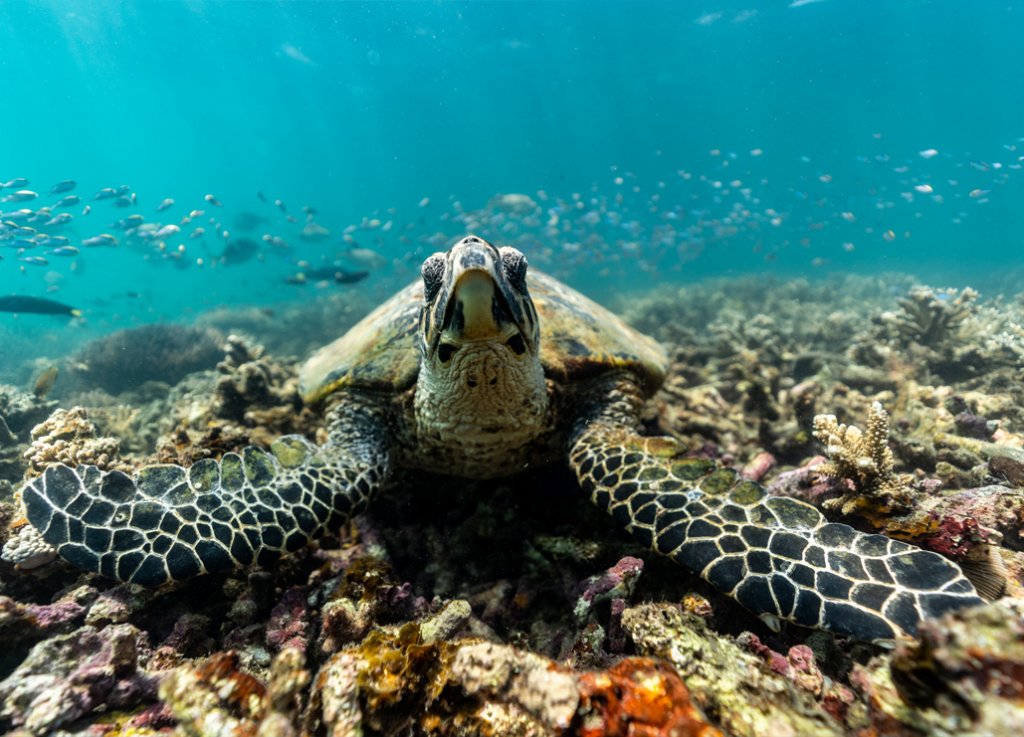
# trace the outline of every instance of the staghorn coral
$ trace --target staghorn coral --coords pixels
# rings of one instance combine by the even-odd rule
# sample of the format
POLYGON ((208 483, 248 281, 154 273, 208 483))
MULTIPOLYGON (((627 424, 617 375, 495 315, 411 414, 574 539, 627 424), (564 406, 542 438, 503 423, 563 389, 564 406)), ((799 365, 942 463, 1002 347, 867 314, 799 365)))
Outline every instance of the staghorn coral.
POLYGON ((899 301, 900 312, 894 313, 892 319, 897 334, 905 344, 914 343, 938 350, 948 349, 959 339, 966 322, 977 310, 976 300, 979 294, 968 286, 958 293, 955 289, 935 290, 925 287, 917 287, 910 290, 907 296, 899 301))
POLYGON ((828 460, 818 465, 816 471, 823 476, 841 480, 852 486, 851 493, 839 501, 845 514, 851 514, 857 507, 867 503, 873 508, 879 505, 885 510, 906 508, 910 502, 909 477, 894 472, 894 455, 888 445, 889 419, 880 402, 872 402, 865 432, 854 426, 839 423, 834 415, 816 415, 813 421, 813 434, 824 446, 828 460))
POLYGON ((85 345, 71 362, 75 383, 82 388, 99 387, 114 395, 151 381, 174 384, 190 373, 213 367, 221 355, 220 345, 223 339, 216 330, 173 324, 153 324, 121 331, 105 336, 85 345))

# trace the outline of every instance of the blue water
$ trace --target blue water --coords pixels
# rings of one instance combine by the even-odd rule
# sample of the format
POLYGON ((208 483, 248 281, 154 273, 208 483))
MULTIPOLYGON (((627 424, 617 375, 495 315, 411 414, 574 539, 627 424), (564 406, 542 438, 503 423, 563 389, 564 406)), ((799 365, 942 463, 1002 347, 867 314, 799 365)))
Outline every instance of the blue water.
POLYGON ((18 261, 18 251, 0 242, 0 292, 47 296, 83 309, 85 322, 0 314, 0 338, 44 333, 59 344, 62 331, 104 331, 155 320, 177 320, 222 305, 309 299, 325 290, 285 283, 303 264, 333 260, 344 248, 342 232, 391 261, 350 289, 381 296, 413 276, 420 260, 467 229, 464 212, 482 210, 497 193, 526 193, 538 203, 539 222, 526 223, 486 210, 469 223, 488 238, 519 237, 534 263, 599 296, 649 283, 753 272, 814 276, 831 271, 907 271, 938 285, 978 284, 1020 268, 1024 134, 1024 6, 1013 2, 782 2, 227 3, 82 1, 0 3, 0 74, 3 81, 0 180, 26 177, 37 201, 0 204, 2 212, 54 203, 48 189, 59 180, 77 180, 75 221, 58 231, 73 243, 105 231, 122 238, 117 249, 84 248, 77 258, 48 257, 47 267, 18 261), (225 242, 213 230, 240 237, 233 219, 243 210, 268 219, 247 235, 260 242, 262 258, 231 267, 214 263, 225 242), (134 241, 109 226, 134 212, 157 224, 178 223, 192 208, 206 211, 163 245, 134 241), (137 204, 121 209, 91 199, 96 190, 124 184, 137 196, 137 204), (309 204, 331 236, 315 244, 297 238, 309 204), (282 237, 291 249, 268 247, 262 235, 282 237), (157 214, 156 204, 170 196, 176 206, 157 214), (203 239, 187 237, 199 223, 209 232, 203 239), (287 222, 276 198, 298 222, 287 222), (163 256, 185 246, 179 260, 163 256), (213 193, 223 207, 203 202, 213 193))

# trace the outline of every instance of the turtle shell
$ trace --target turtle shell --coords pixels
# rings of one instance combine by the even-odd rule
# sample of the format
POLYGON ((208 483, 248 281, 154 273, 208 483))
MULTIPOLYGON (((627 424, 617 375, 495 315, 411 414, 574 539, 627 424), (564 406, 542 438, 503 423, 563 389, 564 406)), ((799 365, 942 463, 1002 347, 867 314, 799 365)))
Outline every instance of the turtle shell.
MULTIPOLYGON (((633 372, 646 392, 653 393, 663 381, 668 363, 666 352, 656 341, 632 328, 614 314, 552 277, 532 269, 527 284, 538 315, 541 334, 541 361, 547 376, 557 382, 567 384, 615 369, 633 372)), ((412 387, 418 375, 420 356, 418 336, 419 315, 423 299, 423 281, 417 280, 380 305, 340 338, 317 351, 301 369, 299 375, 300 390, 306 402, 317 402, 342 388, 355 388, 376 391, 400 392, 412 387)))

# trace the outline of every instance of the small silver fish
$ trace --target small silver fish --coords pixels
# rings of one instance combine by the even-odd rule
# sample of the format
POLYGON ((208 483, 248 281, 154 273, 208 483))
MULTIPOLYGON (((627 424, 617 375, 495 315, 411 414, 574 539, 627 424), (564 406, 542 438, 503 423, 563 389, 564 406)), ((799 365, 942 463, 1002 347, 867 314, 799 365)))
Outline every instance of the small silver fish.
POLYGON ((202 237, 205 233, 204 227, 197 227, 190 235, 190 239, 196 239, 202 237))
POLYGON ((61 199, 53 206, 57 208, 71 207, 81 202, 81 198, 77 195, 67 195, 61 199))
POLYGON ((140 226, 144 222, 145 218, 140 214, 136 213, 125 218, 123 218, 115 222, 112 226, 124 230, 140 226))
POLYGON ((156 210, 158 212, 162 212, 174 205, 175 201, 171 198, 165 198, 157 205, 156 210))
POLYGON ((84 216, 89 214, 91 211, 91 205, 86 205, 83 209, 81 214, 84 216))
POLYGON ((275 199, 274 203, 281 211, 283 213, 287 214, 287 209, 285 205, 281 199, 275 199))
POLYGON ((64 245, 44 252, 48 255, 67 257, 77 256, 81 251, 77 247, 69 245, 64 245))
POLYGON ((15 189, 25 187, 29 184, 29 180, 25 178, 16 178, 11 180, 0 185, 0 188, 15 189))
POLYGON ((214 206, 219 207, 223 205, 215 196, 211 194, 204 195, 204 200, 210 204, 214 206))
POLYGON ((73 220, 73 216, 69 213, 61 213, 49 219, 44 225, 48 227, 54 227, 63 225, 73 220))
POLYGON ((109 188, 103 188, 96 193, 93 198, 95 200, 101 200, 113 198, 118 196, 117 190, 107 187, 109 188))
POLYGON ((132 206, 136 204, 137 200, 135 193, 121 195, 114 199, 113 205, 116 207, 123 208, 132 206))
POLYGON ((31 190, 19 190, 2 198, 4 202, 21 202, 33 200, 38 197, 38 193, 31 190))
POLYGON ((50 195, 64 193, 73 190, 78 184, 73 180, 64 180, 59 182, 52 187, 49 193, 50 195))
POLYGON ((19 261, 29 264, 34 265, 41 266, 45 266, 49 265, 49 261, 45 258, 41 256, 23 256, 18 258, 19 261))
POLYGON ((174 224, 169 224, 162 227, 155 232, 154 236, 159 239, 166 238, 178 233, 180 230, 179 226, 174 224))
POLYGON ((289 244, 283 239, 281 237, 268 234, 265 234, 261 237, 263 241, 279 249, 286 250, 290 248, 289 244))
POLYGON ((116 246, 118 243, 118 239, 110 234, 104 233, 99 235, 88 238, 82 241, 82 245, 87 247, 116 246))

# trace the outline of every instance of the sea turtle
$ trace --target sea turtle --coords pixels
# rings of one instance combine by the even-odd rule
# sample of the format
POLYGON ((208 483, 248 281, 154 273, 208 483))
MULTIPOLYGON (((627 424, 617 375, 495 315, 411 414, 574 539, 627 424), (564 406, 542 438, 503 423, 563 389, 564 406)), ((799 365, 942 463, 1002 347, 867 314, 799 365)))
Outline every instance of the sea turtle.
POLYGON ((777 628, 781 619, 870 641, 914 634, 920 619, 981 602, 972 585, 951 561, 907 544, 826 521, 815 507, 796 500, 769 496, 762 487, 708 460, 689 458, 683 445, 667 437, 644 437, 639 431, 640 408, 664 380, 668 362, 663 348, 603 308, 548 275, 528 271, 523 253, 469 236, 422 263, 422 279, 397 293, 335 342, 321 349, 301 369, 300 384, 306 400, 324 409, 329 439, 320 447, 297 435, 280 438, 267 451, 254 447, 184 467, 173 465, 146 466, 133 474, 57 464, 24 485, 21 494, 30 528, 8 545, 7 558, 25 561, 47 544, 73 565, 116 579, 151 586, 256 563, 268 564, 361 510, 400 467, 475 478, 498 477, 551 461, 566 460, 589 498, 640 541, 696 573, 777 628))

